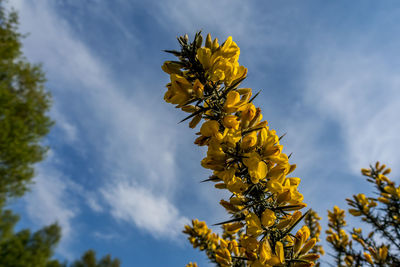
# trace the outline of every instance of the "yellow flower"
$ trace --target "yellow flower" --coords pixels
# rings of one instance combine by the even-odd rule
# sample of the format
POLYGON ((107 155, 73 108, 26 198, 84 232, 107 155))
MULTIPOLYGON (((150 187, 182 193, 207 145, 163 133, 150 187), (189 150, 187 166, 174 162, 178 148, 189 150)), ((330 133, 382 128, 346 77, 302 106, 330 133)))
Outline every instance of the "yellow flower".
POLYGON ((201 97, 203 96, 204 87, 202 83, 197 79, 196 79, 193 86, 193 90, 196 96, 200 98, 201 97))
POLYGON ((240 99, 240 95, 238 92, 234 91, 230 91, 227 95, 227 98, 224 105, 224 108, 227 113, 232 113, 236 111, 239 107, 240 99))
POLYGON ((265 227, 269 227, 273 225, 274 225, 276 218, 275 214, 272 210, 268 209, 264 209, 266 210, 262 213, 261 221, 262 223, 265 227))
POLYGON ((246 150, 247 149, 254 147, 257 143, 257 132, 255 131, 252 132, 243 137, 242 145, 242 149, 246 150))
POLYGON ((248 185, 241 180, 241 178, 237 177, 233 177, 233 179, 232 180, 228 182, 226 186, 227 186, 228 190, 235 194, 240 194, 247 190, 248 189, 248 185))
POLYGON ((223 226, 224 232, 228 233, 228 234, 232 235, 238 232, 243 226, 244 225, 240 222, 234 222, 236 223, 224 224, 223 226))
POLYGON ((239 66, 238 60, 240 53, 240 49, 233 40, 232 42, 232 37, 228 37, 222 46, 219 46, 217 37, 211 44, 211 37, 209 34, 206 39, 206 43, 205 47, 197 48, 197 58, 202 65, 205 70, 209 78, 214 82, 223 82, 227 85, 229 85, 233 82, 245 77, 247 73, 247 69, 242 66, 239 66))
POLYGON ((215 256, 217 262, 223 266, 230 266, 231 262, 231 255, 228 249, 226 248, 219 248, 221 249, 217 249, 215 253, 216 253, 215 256))
POLYGON ((272 255, 271 259, 267 260, 266 263, 273 266, 282 264, 285 261, 284 254, 283 244, 279 241, 277 241, 275 245, 275 253, 276 254, 272 255))
POLYGON ((234 115, 228 115, 224 117, 223 121, 223 125, 227 128, 231 129, 238 130, 239 126, 239 124, 238 117, 234 115))
POLYGON ((388 248, 384 245, 380 248, 379 249, 379 258, 384 261, 386 260, 388 252, 388 248))
POLYGON ((366 252, 363 253, 366 261, 372 265, 374 265, 374 263, 372 259, 371 255, 366 252))
POLYGON ((177 74, 181 75, 182 74, 181 67, 182 69, 182 65, 175 63, 177 62, 165 61, 161 68, 162 68, 163 71, 169 74, 177 74))
POLYGON ((359 210, 353 209, 351 209, 347 210, 350 211, 348 212, 354 216, 361 216, 362 214, 359 210))
POLYGON ((230 147, 235 148, 238 141, 239 142, 241 140, 242 136, 241 131, 233 129, 226 129, 224 133, 224 137, 222 141, 224 144, 230 147))
POLYGON ((249 123, 254 117, 256 113, 256 109, 254 105, 251 103, 249 103, 244 106, 241 107, 242 112, 241 117, 242 124, 249 123))
POLYGON ((264 179, 267 173, 267 166, 263 160, 262 162, 260 156, 255 152, 254 152, 244 155, 248 157, 243 159, 243 162, 248 168, 251 179, 254 184, 258 183, 260 179, 264 179))
POLYGON ((209 143, 207 154, 207 157, 202 160, 201 164, 204 168, 208 168, 217 171, 223 171, 225 167, 225 164, 226 156, 220 145, 219 141, 213 138, 212 137, 209 143))
POLYGON ((251 262, 249 266, 252 267, 270 267, 271 265, 264 263, 261 262, 261 260, 257 260, 252 262, 251 262))
POLYGON ((245 219, 246 221, 247 229, 246 233, 251 236, 257 236, 261 234, 262 232, 262 230, 260 220, 256 214, 252 213, 248 214, 245 219))
POLYGON ((190 82, 186 80, 186 78, 176 74, 171 74, 171 83, 167 85, 168 89, 164 96, 165 101, 170 103, 173 104, 183 104, 188 101, 190 97, 190 93, 189 90, 191 90, 192 86, 190 82))
POLYGON ((254 252, 258 249, 259 245, 259 244, 258 240, 254 237, 246 235, 244 235, 240 240, 241 246, 246 250, 246 254, 250 252, 254 252))
POLYGON ((202 126, 201 125, 200 133, 204 136, 209 137, 217 135, 219 132, 219 127, 220 127, 218 122, 214 120, 210 120, 205 122, 204 122, 202 126))
POLYGON ((205 70, 208 70, 211 66, 211 55, 212 57, 211 49, 203 47, 202 47, 197 50, 197 57, 200 62, 205 70))
POLYGON ((306 254, 307 252, 315 246, 316 242, 316 238, 312 238, 304 245, 299 254, 302 255, 306 254))
POLYGON ((263 263, 271 259, 272 255, 272 250, 269 242, 268 239, 265 239, 265 240, 261 242, 260 251, 259 253, 260 257, 260 261, 263 263))
POLYGON ((220 202, 220 205, 224 207, 227 211, 231 213, 235 213, 241 210, 241 207, 230 202, 226 201, 222 199, 220 202))
POLYGON ((233 41, 231 36, 230 35, 221 47, 219 51, 222 57, 227 58, 232 58, 233 61, 237 61, 239 57, 240 53, 240 50, 236 43, 233 41))
POLYGON ((291 194, 290 189, 285 188, 282 192, 278 194, 277 201, 277 203, 282 204, 288 202, 291 198, 291 194))
POLYGON ((278 259, 279 259, 279 263, 284 263, 285 259, 283 245, 280 241, 277 241, 275 247, 275 253, 278 259))
POLYGON ((231 240, 228 246, 229 247, 227 248, 235 254, 235 256, 239 256, 239 247, 237 242, 235 241, 237 240, 231 240))
POLYGON ((282 193, 283 191, 283 187, 281 183, 275 180, 270 180, 269 182, 268 180, 267 186, 268 190, 272 192, 273 193, 282 193))
POLYGON ((218 178, 222 179, 225 183, 229 183, 235 176, 235 169, 233 168, 229 168, 231 169, 226 169, 222 171, 215 171, 214 173, 218 178))

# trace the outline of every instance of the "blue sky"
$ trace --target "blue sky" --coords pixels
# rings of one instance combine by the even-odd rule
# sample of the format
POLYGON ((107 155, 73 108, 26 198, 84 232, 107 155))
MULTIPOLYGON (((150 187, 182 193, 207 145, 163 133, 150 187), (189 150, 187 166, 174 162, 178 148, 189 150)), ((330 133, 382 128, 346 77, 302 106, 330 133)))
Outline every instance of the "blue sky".
POLYGON ((337 204, 344 209, 346 196, 370 190, 359 174, 359 169, 379 160, 390 165, 394 172, 391 178, 398 177, 400 137, 400 105, 399 46, 400 4, 396 1, 202 1, 166 0, 162 1, 92 0, 14 0, 10 3, 19 11, 21 32, 30 34, 24 41, 24 53, 30 61, 42 63, 48 80, 46 86, 52 92, 54 103, 50 114, 56 123, 46 141, 50 148, 47 159, 37 166, 37 176, 31 193, 12 205, 23 216, 19 227, 38 228, 58 220, 63 228, 63 238, 57 250, 57 258, 73 259, 89 248, 95 249, 100 256, 109 253, 122 260, 122 266, 183 266, 190 261, 196 261, 202 266, 208 266, 205 256, 191 247, 181 232, 184 224, 194 217, 205 221, 210 225, 228 217, 217 204, 224 195, 210 184, 198 183, 210 174, 199 165, 205 151, 193 145, 195 131, 188 129, 187 124, 176 124, 185 115, 162 101, 168 77, 160 68, 164 61, 173 58, 160 50, 179 48, 175 37, 187 33, 192 37, 200 29, 224 41, 230 34, 241 48, 240 63, 248 68, 248 76, 243 86, 263 91, 256 100, 270 126, 280 134, 287 133, 283 141, 286 153, 294 152, 291 161, 299 166, 294 174, 302 178, 301 190, 308 205, 318 211, 326 224, 326 210, 337 204))

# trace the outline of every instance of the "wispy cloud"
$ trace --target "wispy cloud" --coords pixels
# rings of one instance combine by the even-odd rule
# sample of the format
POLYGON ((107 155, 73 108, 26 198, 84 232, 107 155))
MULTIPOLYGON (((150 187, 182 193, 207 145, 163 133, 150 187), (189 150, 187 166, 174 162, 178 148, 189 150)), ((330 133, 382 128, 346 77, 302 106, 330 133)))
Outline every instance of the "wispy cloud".
POLYGON ((339 127, 342 139, 345 145, 345 150, 342 155, 348 164, 347 168, 358 175, 360 167, 365 167, 377 160, 387 163, 395 168, 400 162, 397 149, 400 145, 400 137, 397 133, 400 129, 400 124, 398 120, 400 96, 400 79, 396 70, 392 64, 393 54, 378 53, 366 50, 361 43, 348 48, 325 47, 314 54, 309 65, 309 74, 306 84, 306 100, 309 105, 313 105, 322 115, 336 122, 339 127))
POLYGON ((67 143, 72 145, 73 144, 77 141, 78 141, 78 135, 77 130, 78 132, 76 125, 75 125, 68 120, 65 115, 64 115, 58 110, 56 105, 51 111, 50 116, 57 124, 57 128, 62 131, 60 131, 63 136, 63 140, 67 143))
MULTIPOLYGON (((364 28, 368 30, 361 32, 354 32, 350 29, 343 36, 339 33, 320 32, 316 34, 317 43, 312 43, 307 63, 304 67, 304 76, 300 86, 304 88, 301 102, 315 113, 314 119, 304 118, 305 121, 325 124, 324 127, 311 132, 310 139, 315 141, 309 156, 315 160, 308 174, 313 181, 304 180, 306 186, 302 191, 311 203, 324 216, 322 226, 327 226, 326 211, 336 205, 342 208, 346 208, 345 198, 360 192, 366 193, 372 190, 361 177, 360 169, 378 160, 391 166, 394 171, 390 178, 397 179, 400 170, 396 167, 400 164, 398 153, 400 124, 397 116, 400 112, 400 81, 397 68, 400 57, 395 52, 398 46, 399 38, 391 38, 390 43, 383 44, 379 43, 386 27, 375 23, 364 28), (321 157, 315 158, 315 153, 321 157)), ((392 12, 377 13, 386 18, 378 21, 389 21, 394 17, 392 12)), ((359 220, 350 216, 346 219, 351 226, 360 224, 359 220)), ((324 247, 329 250, 329 245, 323 240, 324 247)), ((303 124, 302 119, 297 125, 303 124)), ((327 261, 331 259, 326 256, 327 261)))
POLYGON ((106 240, 113 240, 118 239, 121 237, 117 234, 109 232, 111 233, 109 233, 97 232, 97 231, 93 233, 93 236, 97 238, 97 239, 106 240))
MULTIPOLYGON (((95 147, 96 152, 96 164, 101 166, 101 177, 96 177, 98 183, 86 199, 88 206, 97 212, 103 211, 111 214, 117 219, 125 220, 140 229, 151 232, 158 237, 163 236, 173 238, 179 232, 177 227, 171 224, 179 225, 179 231, 185 219, 174 204, 175 172, 175 151, 174 130, 162 119, 169 115, 162 109, 152 104, 147 82, 138 82, 134 86, 141 86, 146 94, 128 97, 121 86, 110 78, 110 71, 72 32, 67 23, 58 16, 49 1, 41 1, 36 4, 20 0, 16 5, 20 12, 22 31, 32 33, 26 41, 25 50, 28 57, 36 61, 41 61, 48 75, 49 83, 52 87, 57 113, 56 119, 62 118, 60 125, 55 124, 71 140, 81 140, 79 150, 95 147), (145 103, 141 97, 147 97, 150 102, 145 103), (104 196, 104 201, 97 200, 104 196)), ((62 191, 67 186, 64 179, 49 180, 45 177, 37 179, 37 191, 34 196, 36 204, 45 200, 50 200, 55 210, 63 208, 62 194, 53 194, 49 188, 58 188, 62 191)), ((66 209, 58 218, 65 231, 72 231, 68 222, 76 214, 71 210, 66 209)), ((34 210, 30 205, 27 209, 32 209, 31 218, 37 221, 46 219, 35 216, 34 210)), ((45 164, 43 172, 47 172, 51 166, 45 164)), ((73 177, 76 183, 80 183, 80 177, 73 177)), ((63 151, 55 151, 61 156, 63 151)), ((57 177, 63 177, 60 171, 57 177)))
POLYGON ((76 198, 76 192, 83 190, 68 177, 54 168, 55 155, 53 153, 46 161, 46 162, 37 166, 36 171, 35 183, 32 185, 31 190, 24 198, 26 205, 27 213, 32 221, 39 227, 42 227, 56 222, 62 227, 62 235, 63 241, 59 247, 59 252, 68 258, 72 255, 67 245, 76 234, 72 226, 72 222, 79 213, 79 207, 76 198))
POLYGON ((155 237, 169 237, 175 239, 180 232, 182 231, 184 224, 188 223, 188 219, 180 215, 176 207, 163 195, 154 195, 150 190, 131 182, 127 181, 125 182, 119 182, 101 190, 103 196, 112 208, 111 213, 115 218, 134 224, 150 233, 155 237))
POLYGON ((101 201, 99 199, 99 194, 98 194, 91 192, 87 192, 85 193, 86 197, 86 203, 93 211, 98 212, 102 212, 104 211, 104 207, 101 205, 101 201))
POLYGON ((224 33, 226 29, 232 29, 237 33, 243 33, 248 29, 249 23, 242 23, 251 16, 251 3, 243 5, 243 2, 237 1, 230 1, 226 0, 217 2, 209 0, 201 2, 178 0, 169 0, 167 1, 157 2, 154 9, 150 10, 150 11, 162 26, 169 27, 172 25, 176 25, 175 29, 180 28, 187 31, 192 31, 198 27, 203 27, 212 28, 220 33, 224 33), (238 10, 240 10, 240 16, 238 16, 238 10), (169 23, 165 23, 166 19, 169 23))

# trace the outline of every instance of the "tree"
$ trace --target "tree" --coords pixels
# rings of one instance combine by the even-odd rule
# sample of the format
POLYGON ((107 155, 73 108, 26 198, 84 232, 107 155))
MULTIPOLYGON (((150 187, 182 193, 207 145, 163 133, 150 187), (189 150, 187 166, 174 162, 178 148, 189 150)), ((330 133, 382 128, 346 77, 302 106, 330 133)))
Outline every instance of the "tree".
MULTIPOLYGON (((51 98, 49 93, 44 88, 45 77, 40 65, 31 64, 23 56, 21 50, 21 39, 23 35, 18 32, 18 14, 14 11, 8 12, 4 6, 4 1, 0 0, 0 149, 0 267, 67 267, 67 263, 61 263, 57 260, 52 259, 54 250, 61 237, 61 229, 56 223, 45 227, 33 233, 28 229, 17 232, 13 231, 20 217, 9 210, 4 208, 8 199, 21 196, 28 190, 34 176, 33 164, 40 162, 44 158, 47 148, 40 143, 43 137, 47 135, 53 123, 47 114, 50 108, 51 98)), ((97 263, 94 252, 90 250, 84 254, 81 261, 77 261, 71 266, 76 267, 80 266, 87 267, 119 267, 119 259, 112 260, 110 255, 105 256, 97 263)))
POLYGON ((109 254, 108 254, 102 258, 98 261, 96 258, 96 252, 92 250, 87 250, 89 251, 85 252, 81 259, 74 262, 71 266, 72 267, 120 267, 120 263, 119 259, 115 259, 113 260, 109 254))
POLYGON ((23 56, 21 50, 21 41, 22 35, 17 31, 18 25, 18 17, 15 11, 7 12, 4 7, 3 0, 0 0, 0 130, 0 198, 4 199, 23 195, 28 190, 28 185, 32 180, 34 173, 33 164, 42 160, 47 150, 39 141, 48 133, 52 122, 47 113, 50 107, 50 94, 44 88, 45 78, 40 66, 29 63, 23 56))
POLYGON ((400 186, 395 187, 397 185, 386 176, 392 171, 384 165, 378 162, 368 169, 362 169, 362 174, 367 177, 367 181, 373 184, 375 188, 374 195, 368 197, 362 193, 354 195, 352 199, 346 199, 350 208, 348 210, 351 215, 359 218, 368 226, 370 230, 368 234, 363 233, 363 229, 359 227, 353 227, 349 236, 345 230, 347 224, 345 220, 345 211, 335 206, 332 211, 328 211, 329 223, 329 229, 325 232, 328 234, 327 240, 333 249, 335 261, 338 266, 400 266, 400 186), (379 234, 380 238, 375 237, 379 234))
MULTIPOLYGON (((231 198, 220 202, 230 215, 229 220, 219 223, 223 229, 222 236, 212 232, 203 221, 193 220, 191 225, 186 225, 184 230, 193 246, 206 252, 207 257, 218 266, 249 266, 253 267, 270 266, 313 266, 320 254, 309 252, 316 244, 318 232, 314 231, 316 236, 312 237, 309 229, 305 224, 294 234, 294 229, 307 213, 303 214, 300 210, 307 206, 303 201, 303 196, 298 190, 300 179, 289 175, 297 165, 289 163, 289 156, 282 152, 283 147, 279 142, 281 138, 262 119, 261 109, 254 106, 253 101, 258 94, 253 96, 251 88, 237 88, 247 75, 247 69, 238 63, 240 49, 230 36, 223 44, 219 45, 218 39, 212 40, 210 33, 206 38, 204 47, 201 34, 197 33, 192 43, 186 35, 178 38, 181 47, 180 51, 170 50, 165 51, 176 56, 179 60, 165 62, 162 69, 170 75, 171 82, 166 85, 165 101, 191 114, 181 121, 191 119, 189 127, 194 128, 204 119, 194 144, 208 147, 207 155, 201 162, 202 166, 214 172, 206 181, 216 182, 215 188, 229 191, 231 198)), ((198 266, 195 262, 186 266, 198 266)))
POLYGON ((96 258, 96 254, 93 250, 89 250, 83 254, 82 258, 71 264, 66 263, 62 263, 52 258, 54 250, 61 237, 61 229, 56 223, 45 227, 32 234, 28 228, 18 232, 14 232, 14 228, 20 217, 9 210, 3 210, 3 206, 0 204, 0 267, 69 267, 120 267, 120 263, 119 259, 112 259, 110 255, 106 255, 98 261, 96 258))
POLYGON ((26 229, 15 233, 14 228, 19 219, 18 215, 13 214, 11 210, 4 210, 2 205, 0 205, 0 267, 17 267, 21 266, 28 267, 45 267, 56 266, 54 261, 50 259, 52 257, 54 249, 61 237, 61 229, 56 223, 43 228, 32 234, 30 230, 26 229))
POLYGON ((21 51, 21 41, 22 36, 18 31, 18 17, 15 11, 7 12, 4 6, 4 2, 0 0, 0 257, 0 266, 21 266, 44 267, 50 264, 57 266, 55 261, 50 260, 53 254, 54 249, 61 237, 61 229, 56 223, 43 228, 34 233, 27 229, 14 233, 14 228, 19 219, 19 216, 4 208, 8 199, 21 196, 26 192, 34 174, 33 164, 42 160, 47 149, 40 144, 41 139, 48 133, 52 122, 46 114, 50 107, 50 94, 44 90, 44 75, 39 65, 33 65, 24 58, 21 51))

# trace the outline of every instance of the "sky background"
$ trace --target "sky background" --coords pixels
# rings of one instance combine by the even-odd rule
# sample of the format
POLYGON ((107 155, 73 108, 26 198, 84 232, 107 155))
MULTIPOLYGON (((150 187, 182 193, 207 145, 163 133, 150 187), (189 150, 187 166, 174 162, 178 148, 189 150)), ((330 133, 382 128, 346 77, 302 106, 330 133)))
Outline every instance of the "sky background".
POLYGON ((356 0, 352 1, 210 1, 165 0, 161 1, 95 0, 10 0, 8 6, 13 5, 20 14, 20 32, 30 34, 24 41, 23 51, 30 62, 42 63, 48 81, 46 86, 53 96, 53 106, 50 115, 57 122, 45 142, 50 148, 47 159, 36 166, 37 173, 32 191, 11 205, 22 217, 19 227, 39 228, 57 221, 63 227, 63 237, 55 255, 61 259, 74 260, 89 248, 95 249, 99 256, 109 253, 121 259, 123 266, 183 266, 190 261, 197 261, 200 266, 210 266, 204 254, 193 249, 182 233, 183 225, 193 218, 204 220, 210 225, 229 218, 218 202, 225 196, 210 184, 198 182, 211 174, 199 165, 206 151, 193 145, 196 130, 189 129, 186 123, 176 124, 185 114, 162 100, 169 78, 160 68, 164 60, 174 60, 162 49, 178 49, 177 36, 188 33, 191 39, 198 29, 224 41, 230 34, 241 49, 240 64, 248 67, 248 77, 241 86, 263 91, 255 101, 272 128, 280 135, 286 133, 283 143, 287 154, 294 152, 291 161, 299 166, 294 174, 302 179, 300 190, 305 196, 305 202, 323 217, 322 224, 325 228, 327 211, 335 204, 346 208, 344 199, 356 193, 371 191, 370 187, 361 176, 359 169, 379 160, 390 165, 393 171, 391 178, 398 181, 400 161, 398 150, 400 146, 400 53, 400 4, 397 0, 389 1, 356 0))

